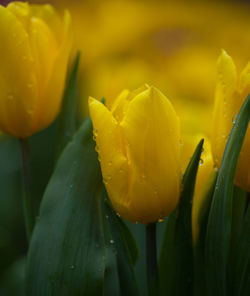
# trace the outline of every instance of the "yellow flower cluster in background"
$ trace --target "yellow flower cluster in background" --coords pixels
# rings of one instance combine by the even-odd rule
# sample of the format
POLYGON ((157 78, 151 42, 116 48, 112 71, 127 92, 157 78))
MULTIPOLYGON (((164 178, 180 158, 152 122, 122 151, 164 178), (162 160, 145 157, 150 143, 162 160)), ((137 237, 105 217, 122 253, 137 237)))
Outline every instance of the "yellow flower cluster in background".
POLYGON ((74 19, 75 47, 82 50, 82 58, 83 84, 82 97, 85 115, 87 111, 87 98, 89 94, 95 97, 115 98, 123 88, 134 89, 146 82, 155 85, 160 89, 172 100, 177 112, 182 119, 181 132, 210 134, 210 119, 214 94, 216 71, 216 61, 221 49, 225 47, 235 59, 237 64, 241 67, 250 59, 249 47, 250 43, 248 11, 243 4, 229 2, 209 1, 130 1, 126 0, 106 1, 65 1, 52 0, 55 5, 69 8, 74 19), (193 117, 191 110, 195 110, 198 115, 193 117), (245 45, 239 48, 239 44, 245 45))

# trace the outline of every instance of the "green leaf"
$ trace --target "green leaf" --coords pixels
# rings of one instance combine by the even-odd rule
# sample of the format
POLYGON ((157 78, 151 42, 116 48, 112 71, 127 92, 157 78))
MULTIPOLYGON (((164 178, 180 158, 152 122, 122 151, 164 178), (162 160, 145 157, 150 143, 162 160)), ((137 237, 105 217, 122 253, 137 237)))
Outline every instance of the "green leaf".
POLYGON ((183 190, 182 190, 179 204, 177 208, 168 218, 163 241, 159 263, 160 289, 160 295, 192 295, 193 277, 193 260, 192 237, 191 217, 192 211, 192 201, 194 190, 195 182, 204 140, 201 140, 196 149, 183 177, 183 190))
POLYGON ((231 244, 234 242, 238 241, 243 221, 244 212, 246 204, 246 192, 242 189, 240 187, 234 186, 233 198, 232 215, 232 220, 231 239, 231 244))
POLYGON ((25 257, 21 257, 10 266, 5 272, 1 278, 0 289, 0 295, 13 296, 17 296, 15 295, 21 296, 25 296, 25 267, 26 259, 25 257))
POLYGON ((233 194, 232 207, 232 221, 231 234, 230 251, 229 255, 228 272, 228 289, 231 290, 232 288, 231 284, 233 284, 235 275, 234 276, 235 271, 232 267, 232 265, 237 255, 237 251, 238 251, 237 247, 242 228, 243 222, 244 213, 246 204, 246 192, 240 188, 236 186, 234 186, 233 194))
POLYGON ((78 52, 74 61, 73 66, 70 72, 66 87, 64 93, 62 104, 61 111, 58 118, 57 129, 58 127, 57 136, 57 156, 59 156, 68 143, 68 142, 72 140, 74 134, 77 128, 78 103, 77 88, 77 77, 78 69, 80 58, 80 53, 78 52))
POLYGON ((196 227, 199 227, 197 238, 193 238, 194 252, 194 295, 198 296, 202 295, 205 296, 207 291, 206 284, 206 277, 204 271, 206 270, 205 255, 205 248, 206 238, 208 219, 212 198, 214 191, 218 173, 217 170, 213 170, 210 174, 204 185, 200 196, 199 197, 202 202, 199 211, 197 225, 196 227))
POLYGON ((136 245, 135 241, 132 235, 129 231, 126 226, 123 222, 116 214, 108 203, 107 198, 105 198, 104 205, 105 220, 104 221, 104 229, 106 229, 105 236, 107 236, 107 228, 108 230, 108 238, 106 241, 106 249, 111 249, 114 251, 108 253, 114 255, 110 260, 113 267, 113 271, 111 268, 107 269, 110 264, 106 265, 105 276, 105 287, 107 287, 107 276, 109 276, 109 288, 104 295, 115 295, 128 296, 126 295, 136 296, 139 294, 135 276, 133 268, 133 261, 138 253, 138 249, 136 245), (117 274, 119 279, 119 288, 120 286, 119 294, 114 292, 112 285, 117 286, 117 274), (114 257, 116 260, 116 264, 114 264, 114 257), (110 275, 110 274, 113 274, 113 280, 110 275), (116 274, 114 274, 114 269, 116 269, 116 274))
POLYGON ((232 210, 232 200, 234 176, 241 148, 248 125, 250 113, 250 96, 248 96, 243 105, 237 117, 236 122, 233 127, 225 149, 220 169, 218 176, 209 216, 206 247, 207 284, 209 295, 228 296, 226 287, 227 285, 227 267, 231 236, 232 210))
POLYGON ((27 251, 27 243, 24 225, 22 208, 22 198, 21 191, 22 193, 21 178, 21 157, 19 149, 19 144, 17 140, 2 134, 0 137, 0 285, 3 278, 2 275, 11 265, 15 261, 27 251))
POLYGON ((27 274, 27 294, 39 296, 50 295, 102 295, 103 291, 104 263, 105 258, 104 239, 102 224, 101 203, 102 180, 97 154, 94 148, 95 144, 92 138, 92 125, 89 119, 80 127, 73 140, 64 150, 59 160, 54 173, 45 192, 41 206, 40 217, 37 221, 33 234, 28 255, 27 274))
POLYGON ((243 226, 238 239, 232 265, 230 266, 234 272, 234 276, 230 279, 232 280, 233 295, 238 296, 248 296, 250 291, 249 289, 250 277, 250 206, 248 206, 245 218, 243 222, 243 226))

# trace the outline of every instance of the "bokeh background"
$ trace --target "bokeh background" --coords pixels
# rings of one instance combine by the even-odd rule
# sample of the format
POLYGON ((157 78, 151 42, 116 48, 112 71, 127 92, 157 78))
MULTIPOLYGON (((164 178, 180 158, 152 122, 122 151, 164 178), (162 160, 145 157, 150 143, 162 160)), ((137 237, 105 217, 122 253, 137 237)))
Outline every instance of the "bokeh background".
MULTIPOLYGON (((181 126, 183 137, 203 135, 209 138, 216 77, 216 62, 221 50, 225 49, 233 58, 240 71, 250 59, 250 6, 248 1, 164 1, 150 0, 138 1, 64 0, 30 1, 30 3, 40 3, 49 2, 57 6, 59 10, 69 9, 72 14, 75 40, 72 59, 77 50, 81 50, 81 60, 79 78, 79 111, 83 117, 87 116, 87 100, 90 95, 97 98, 105 97, 106 101, 112 101, 124 88, 133 89, 145 83, 156 86, 171 100, 181 119, 181 126)), ((25 261, 24 255, 27 249, 22 216, 20 166, 21 162, 17 141, 2 134, 0 141, 0 295, 22 295, 25 261)), ((33 191, 37 199, 37 208, 54 166, 56 125, 54 124, 46 130, 32 137, 31 142, 33 179, 35 180, 33 191)), ((136 267, 138 272, 144 267, 141 258, 136 267)), ((137 236, 144 235, 142 227, 137 226, 137 236)), ((141 291, 144 296, 145 279, 141 278, 141 291)), ((5 5, 11 1, 0 1, 0 4, 5 5)))

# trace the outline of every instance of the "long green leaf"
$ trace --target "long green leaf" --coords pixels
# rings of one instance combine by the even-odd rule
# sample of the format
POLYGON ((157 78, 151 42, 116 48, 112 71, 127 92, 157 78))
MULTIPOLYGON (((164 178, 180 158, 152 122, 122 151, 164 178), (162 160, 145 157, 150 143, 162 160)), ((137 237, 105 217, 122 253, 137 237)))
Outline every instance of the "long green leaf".
POLYGON ((201 140, 196 149, 183 177, 183 189, 181 195, 179 204, 176 210, 169 216, 164 236, 159 263, 160 289, 161 296, 168 294, 169 295, 192 295, 193 287, 193 260, 192 237, 191 217, 192 209, 192 201, 196 177, 203 145, 203 140, 201 140))
POLYGON ((207 295, 206 280, 206 276, 205 272, 206 268, 205 257, 205 248, 206 238, 208 219, 212 198, 214 191, 217 177, 218 173, 217 170, 213 170, 210 174, 203 187, 200 198, 201 198, 202 202, 201 206, 199 210, 197 225, 196 227, 199 227, 197 238, 194 239, 194 295, 197 296, 203 295, 203 296, 207 295))
POLYGON ((55 171, 46 190, 41 206, 40 217, 35 227, 28 256, 27 273, 27 294, 33 296, 56 295, 102 295, 103 289, 104 265, 105 255, 103 230, 102 225, 101 202, 100 196, 102 190, 102 186, 101 174, 97 154, 94 149, 95 144, 92 138, 92 126, 90 120, 87 120, 81 127, 75 136, 72 142, 67 146, 59 160, 55 171))
POLYGON ((244 221, 242 230, 239 236, 238 243, 236 247, 236 250, 233 263, 231 267, 234 271, 234 277, 233 275, 232 280, 233 296, 248 296, 250 292, 250 205, 248 207, 244 221))
MULTIPOLYGON (((114 294, 114 289, 108 290, 112 293, 104 294, 108 296, 112 294, 115 295, 128 296, 126 295, 134 296, 138 296, 139 293, 134 272, 133 265, 134 257, 138 251, 134 240, 131 234, 124 223, 122 221, 116 214, 108 203, 108 201, 104 202, 105 218, 106 229, 109 228, 109 238, 106 245, 106 249, 113 249, 113 255, 115 256, 117 264, 116 265, 116 272, 119 278, 120 292, 119 294, 114 294)), ((114 283, 118 282, 115 275, 114 277, 114 283)), ((105 274, 108 270, 106 268, 105 274)), ((105 285, 107 284, 105 279, 105 285)))
POLYGON ((69 76, 64 93, 62 104, 61 111, 58 118, 57 127, 57 156, 59 156, 68 143, 70 141, 71 141, 77 128, 78 97, 77 94, 77 79, 78 69, 80 58, 80 53, 77 53, 73 66, 69 74, 69 76))
POLYGON ((235 124, 232 130, 225 149, 220 169, 218 176, 209 216, 206 247, 207 284, 209 295, 227 296, 227 268, 231 234, 232 212, 232 202, 233 184, 236 167, 241 148, 248 125, 250 113, 250 96, 248 96, 243 105, 239 113, 235 124))

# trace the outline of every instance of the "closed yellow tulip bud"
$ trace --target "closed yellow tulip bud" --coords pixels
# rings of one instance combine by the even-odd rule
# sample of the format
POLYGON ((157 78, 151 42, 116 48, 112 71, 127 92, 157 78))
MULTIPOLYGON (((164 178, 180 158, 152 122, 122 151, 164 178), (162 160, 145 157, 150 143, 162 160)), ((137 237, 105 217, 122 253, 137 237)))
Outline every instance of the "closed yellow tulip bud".
MULTIPOLYGON (((248 63, 244 70, 238 75, 232 58, 224 51, 222 51, 217 63, 218 73, 218 78, 215 97, 214 116, 213 120, 212 143, 212 149, 215 165, 219 168, 227 140, 241 106, 249 93, 250 93, 250 63, 248 63)), ((244 141, 240 155, 237 167, 235 179, 235 184, 249 192, 250 192, 250 153, 249 155, 250 147, 250 128, 248 128, 244 141)))
POLYGON ((145 86, 132 92, 124 90, 109 108, 93 98, 89 98, 89 107, 94 129, 94 133, 102 171, 104 183, 112 203, 117 213, 131 222, 149 223, 161 220, 174 210, 179 200, 181 176, 180 157, 180 135, 179 120, 171 103, 156 87, 149 87, 145 86))
POLYGON ((72 41, 71 30, 71 19, 69 14, 66 10, 62 21, 51 5, 30 5, 27 3, 17 2, 13 2, 6 7, 0 6, 0 119, 0 129, 5 132, 13 136, 20 138, 25 138, 45 128, 54 120, 58 113, 60 106, 64 84, 68 59, 72 41))

